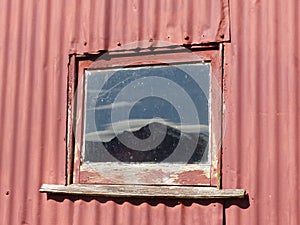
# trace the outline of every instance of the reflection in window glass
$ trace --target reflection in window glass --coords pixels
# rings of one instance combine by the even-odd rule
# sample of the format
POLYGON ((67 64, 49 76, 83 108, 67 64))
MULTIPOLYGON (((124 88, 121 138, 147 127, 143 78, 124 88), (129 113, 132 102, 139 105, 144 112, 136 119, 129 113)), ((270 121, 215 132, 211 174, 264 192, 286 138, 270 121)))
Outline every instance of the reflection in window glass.
POLYGON ((84 118, 85 126, 83 157, 85 161, 94 162, 152 163, 200 163, 205 164, 209 163, 209 102, 210 80, 210 63, 202 64, 186 64, 182 65, 137 67, 106 70, 89 70, 85 72, 85 114, 84 118))

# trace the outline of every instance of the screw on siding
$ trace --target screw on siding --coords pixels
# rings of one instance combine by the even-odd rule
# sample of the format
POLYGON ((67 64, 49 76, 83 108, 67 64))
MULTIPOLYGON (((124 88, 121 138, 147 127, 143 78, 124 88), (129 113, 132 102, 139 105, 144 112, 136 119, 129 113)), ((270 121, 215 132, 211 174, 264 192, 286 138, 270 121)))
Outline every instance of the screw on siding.
POLYGON ((220 38, 223 39, 224 39, 225 35, 224 34, 220 34, 220 38))
POLYGON ((185 37, 184 35, 184 40, 189 40, 190 38, 187 34, 185 37))
POLYGON ((150 37, 149 42, 153 42, 153 39, 151 38, 150 37))
POLYGON ((121 46, 121 43, 119 42, 117 42, 117 46, 121 46))

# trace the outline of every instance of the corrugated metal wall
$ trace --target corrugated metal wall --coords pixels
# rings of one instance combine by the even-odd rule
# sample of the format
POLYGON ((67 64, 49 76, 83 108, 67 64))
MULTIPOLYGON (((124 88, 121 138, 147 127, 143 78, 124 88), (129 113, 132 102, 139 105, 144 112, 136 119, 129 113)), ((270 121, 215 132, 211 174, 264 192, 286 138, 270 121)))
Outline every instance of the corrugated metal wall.
POLYGON ((246 188, 249 193, 250 208, 242 210, 235 206, 230 207, 226 212, 226 224, 287 224, 292 225, 300 224, 300 202, 298 196, 300 189, 300 181, 299 177, 300 171, 299 160, 300 132, 300 70, 299 65, 300 19, 299 15, 300 7, 300 2, 295 0, 286 1, 270 0, 244 1, 242 5, 239 0, 230 0, 231 20, 231 43, 226 46, 225 53, 226 67, 225 82, 226 116, 224 146, 223 183, 225 188, 232 187, 246 188))
POLYGON ((129 1, 126 5, 120 1, 40 0, 2 0, 0 4, 0 95, 0 224, 176 224, 221 224, 224 218, 227 224, 299 224, 300 203, 296 200, 299 192, 299 179, 300 167, 297 163, 299 156, 298 152, 300 123, 299 66, 299 42, 300 32, 298 12, 300 8, 298 1, 261 0, 241 2, 237 0, 230 0, 231 26, 231 43, 225 45, 225 68, 224 93, 226 106, 224 135, 223 188, 247 188, 250 206, 242 203, 226 203, 225 215, 220 204, 205 201, 187 202, 183 205, 173 201, 116 200, 99 198, 67 199, 56 197, 47 200, 47 195, 37 192, 42 183, 65 184, 66 88, 67 84, 68 54, 74 52, 91 52, 108 48, 114 48, 117 42, 125 43, 151 38, 170 41, 179 44, 184 43, 184 36, 189 36, 190 43, 202 43, 229 39, 228 27, 226 23, 218 23, 224 16, 225 7, 221 1, 150 1, 129 1), (124 21, 127 26, 121 26, 124 21))

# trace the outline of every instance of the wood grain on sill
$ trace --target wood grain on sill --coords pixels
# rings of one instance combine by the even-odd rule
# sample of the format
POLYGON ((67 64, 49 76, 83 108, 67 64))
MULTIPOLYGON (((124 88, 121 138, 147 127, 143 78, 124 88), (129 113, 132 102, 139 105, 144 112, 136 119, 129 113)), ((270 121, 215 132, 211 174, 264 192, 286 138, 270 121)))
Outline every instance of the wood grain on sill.
POLYGON ((72 184, 67 186, 61 185, 47 184, 43 184, 41 188, 40 187, 40 192, 44 193, 55 194, 80 195, 98 196, 111 197, 149 197, 153 198, 157 197, 178 198, 203 199, 236 198, 243 198, 246 193, 244 189, 218 189, 213 187, 177 186, 157 186, 135 185, 103 185, 81 184, 72 184))

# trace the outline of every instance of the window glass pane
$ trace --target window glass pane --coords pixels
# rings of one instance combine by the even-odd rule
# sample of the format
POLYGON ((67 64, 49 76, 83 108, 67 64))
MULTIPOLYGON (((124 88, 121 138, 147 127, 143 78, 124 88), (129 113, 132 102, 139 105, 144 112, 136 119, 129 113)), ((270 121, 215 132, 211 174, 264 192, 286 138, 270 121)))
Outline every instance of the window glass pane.
POLYGON ((83 157, 85 161, 94 162, 152 163, 184 163, 190 164, 197 163, 206 164, 210 163, 209 140, 209 128, 210 114, 209 110, 210 74, 210 63, 165 66, 136 67, 107 70, 89 70, 85 72, 85 128, 83 157))

